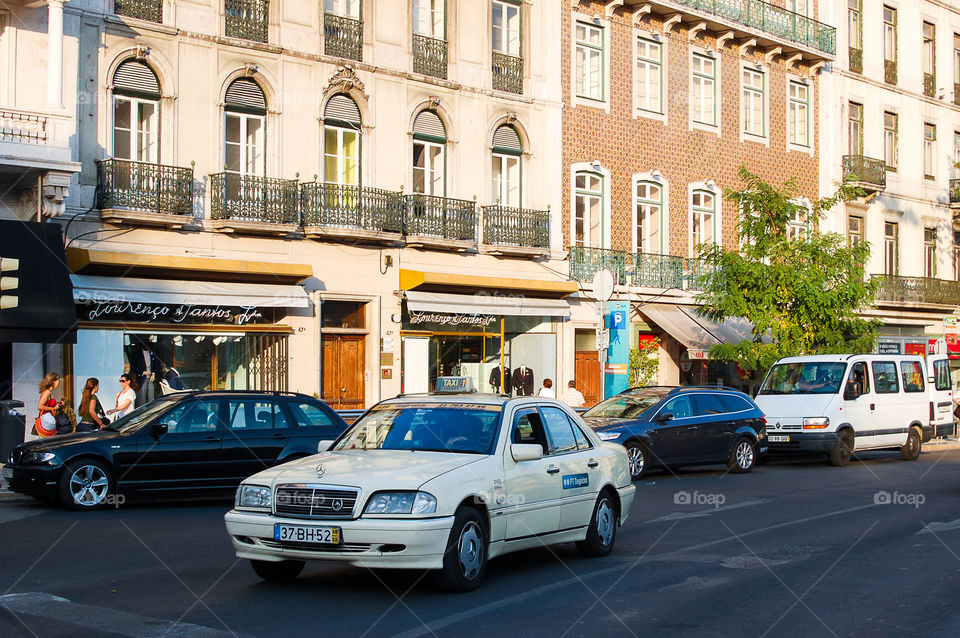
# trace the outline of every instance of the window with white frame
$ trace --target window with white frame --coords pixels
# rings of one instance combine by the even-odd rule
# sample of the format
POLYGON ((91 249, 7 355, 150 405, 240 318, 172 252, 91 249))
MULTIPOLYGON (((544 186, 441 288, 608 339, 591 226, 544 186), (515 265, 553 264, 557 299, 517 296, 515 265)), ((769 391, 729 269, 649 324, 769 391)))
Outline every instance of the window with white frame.
POLYGON ((899 239, 898 226, 897 222, 885 222, 884 239, 884 274, 890 276, 898 275, 898 240, 899 239))
POLYGON ((505 124, 498 127, 494 133, 491 172, 492 182, 491 203, 512 207, 521 207, 521 165, 522 147, 519 135, 513 126, 505 124))
POLYGON ((113 76, 113 105, 112 156, 117 159, 154 163, 158 161, 159 144, 158 133, 158 123, 161 97, 159 82, 153 70, 146 63, 136 60, 129 60, 119 65, 113 76))
POLYGON ((603 247, 610 239, 603 236, 604 178, 600 174, 588 171, 580 171, 575 174, 574 183, 574 207, 571 228, 571 246, 603 247))
POLYGON ((935 179, 936 159, 936 126, 933 124, 925 123, 923 128, 924 132, 923 145, 923 163, 924 177, 931 180, 935 179))
POLYGON ((928 75, 935 75, 935 25, 928 22, 922 22, 922 50, 923 72, 928 75))
POLYGON ((786 230, 787 236, 789 240, 804 240, 808 231, 808 226, 809 210, 804 207, 802 208, 798 207, 790 218, 787 223, 786 230))
POLYGON ((854 49, 862 49, 862 33, 861 0, 848 0, 848 26, 849 48, 854 49))
POLYGON ((324 108, 324 133, 323 182, 328 183, 346 185, 359 185, 360 135, 361 121, 359 109, 353 99, 344 94, 338 94, 331 97, 324 108))
POLYGON ((716 62, 713 58, 695 53, 692 57, 692 88, 691 105, 692 111, 691 116, 694 121, 712 126, 716 126, 716 62))
POLYGON ((492 0, 492 49, 497 52, 513 56, 520 56, 520 4, 499 0, 492 0))
POLYGON ((863 216, 851 215, 848 217, 847 232, 848 245, 852 247, 859 245, 864 240, 863 223, 863 216))
POLYGON ((695 254, 697 246, 708 243, 716 243, 718 235, 716 208, 716 197, 712 192, 704 190, 694 190, 691 195, 691 232, 692 248, 695 254))
POLYGON ((896 9, 884 5, 883 10, 883 46, 884 60, 895 64, 897 60, 897 13, 896 9))
POLYGON ((790 81, 788 89, 788 138, 790 143, 802 146, 810 146, 810 131, 809 86, 799 81, 790 81))
POLYGON ((794 13, 804 16, 808 16, 809 6, 809 0, 787 0, 786 8, 794 13))
POLYGON ((637 180, 635 184, 635 213, 634 252, 658 254, 662 252, 662 240, 661 236, 663 224, 663 190, 661 185, 657 182, 637 180))
POLYGON ((360 15, 360 0, 324 0, 324 12, 327 13, 354 19, 359 19, 360 15))
POLYGON ((225 171, 242 175, 264 176, 266 158, 265 151, 266 103, 264 92, 252 78, 241 77, 233 81, 228 88, 225 96, 224 117, 224 159, 225 171))
POLYGON ((887 170, 896 171, 898 164, 898 114, 890 112, 884 112, 884 159, 887 170))
POLYGON ((418 34, 438 39, 445 39, 444 9, 446 0, 412 0, 413 31, 418 34))
POLYGON ((581 22, 577 22, 575 27, 576 35, 574 80, 575 84, 575 91, 578 96, 596 100, 604 100, 603 74, 604 70, 604 34, 602 28, 581 22))
POLYGON ((937 235, 936 228, 925 227, 924 230, 924 277, 932 278, 936 276, 936 251, 937 235))
POLYGON ((636 82, 636 102, 638 110, 656 113, 662 113, 663 68, 662 61, 663 48, 661 44, 638 36, 637 41, 637 54, 635 78, 636 82))
POLYGON ((960 131, 955 131, 954 134, 953 160, 954 168, 954 173, 956 176, 959 170, 960 172, 960 131))
POLYGON ((742 129, 745 134, 763 137, 765 135, 764 124, 765 88, 765 74, 761 71, 748 68, 742 68, 742 93, 741 97, 742 119, 742 129))
POLYGON ((863 155, 863 105, 853 102, 848 102, 848 155, 859 156, 863 155))
POLYGON ((412 164, 413 192, 434 196, 445 196, 446 183, 445 178, 445 166, 446 128, 437 113, 431 110, 423 110, 415 118, 413 133, 412 164))

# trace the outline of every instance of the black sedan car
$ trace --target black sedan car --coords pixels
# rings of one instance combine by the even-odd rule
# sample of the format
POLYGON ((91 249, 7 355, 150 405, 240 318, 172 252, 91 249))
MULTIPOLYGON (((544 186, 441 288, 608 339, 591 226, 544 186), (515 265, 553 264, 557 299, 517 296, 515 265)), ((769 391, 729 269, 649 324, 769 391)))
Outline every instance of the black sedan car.
POLYGON ((766 423, 762 412, 748 396, 736 390, 712 387, 645 387, 627 390, 600 403, 586 411, 583 416, 601 439, 620 443, 627 448, 632 478, 639 479, 652 467, 674 467, 726 463, 731 472, 744 473, 752 469, 759 455, 766 454, 766 423))
POLYGON ((190 391, 162 397, 139 408, 101 430, 88 433, 66 435, 20 444, 11 451, 9 463, 2 472, 11 490, 33 496, 42 502, 60 502, 76 509, 93 509, 116 502, 116 495, 147 496, 230 496, 243 479, 271 466, 315 453, 321 440, 335 440, 348 425, 322 401, 301 394, 245 391, 190 391))

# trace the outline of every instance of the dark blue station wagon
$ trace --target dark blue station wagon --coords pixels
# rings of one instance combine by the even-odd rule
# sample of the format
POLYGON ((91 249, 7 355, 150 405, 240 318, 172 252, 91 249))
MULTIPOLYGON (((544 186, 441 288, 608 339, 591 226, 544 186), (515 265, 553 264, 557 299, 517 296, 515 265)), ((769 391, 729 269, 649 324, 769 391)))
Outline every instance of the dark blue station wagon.
POLYGON ((761 410, 748 396, 736 390, 713 387, 655 387, 632 388, 610 398, 589 409, 583 416, 601 439, 620 443, 627 448, 633 480, 639 479, 652 467, 674 468, 687 465, 727 464, 729 471, 737 474, 751 471, 759 455, 766 455, 766 423, 761 410))

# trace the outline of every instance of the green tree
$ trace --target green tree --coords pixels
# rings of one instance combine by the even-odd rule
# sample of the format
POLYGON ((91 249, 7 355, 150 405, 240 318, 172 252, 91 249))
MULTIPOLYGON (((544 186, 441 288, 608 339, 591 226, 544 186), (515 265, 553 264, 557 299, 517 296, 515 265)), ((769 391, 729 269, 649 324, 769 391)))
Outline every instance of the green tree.
POLYGON ((735 362, 745 369, 766 370, 780 357, 821 353, 868 352, 873 349, 878 322, 864 319, 858 313, 873 303, 878 282, 866 279, 864 267, 871 251, 866 241, 850 247, 841 234, 819 231, 819 222, 825 211, 838 203, 863 195, 862 190, 845 183, 831 196, 811 203, 809 211, 800 201, 796 182, 788 181, 778 188, 767 183, 741 166, 738 175, 745 185, 741 190, 726 190, 726 198, 735 203, 740 212, 738 230, 741 246, 737 249, 726 249, 715 244, 704 244, 698 249, 707 271, 699 281, 703 291, 698 295, 702 314, 717 323, 731 317, 744 317, 753 324, 751 338, 737 343, 723 343, 710 348, 710 356, 716 359, 735 362), (807 222, 805 233, 789 233, 790 223, 800 220, 807 222))

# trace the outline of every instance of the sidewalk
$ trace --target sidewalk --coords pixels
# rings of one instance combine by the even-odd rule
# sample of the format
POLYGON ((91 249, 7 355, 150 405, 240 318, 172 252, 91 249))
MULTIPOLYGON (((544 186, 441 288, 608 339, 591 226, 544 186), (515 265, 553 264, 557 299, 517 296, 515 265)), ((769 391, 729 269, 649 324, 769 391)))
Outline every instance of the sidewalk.
POLYGON ((933 439, 923 444, 922 449, 925 452, 939 452, 960 449, 960 440, 956 437, 947 437, 945 438, 933 439))

